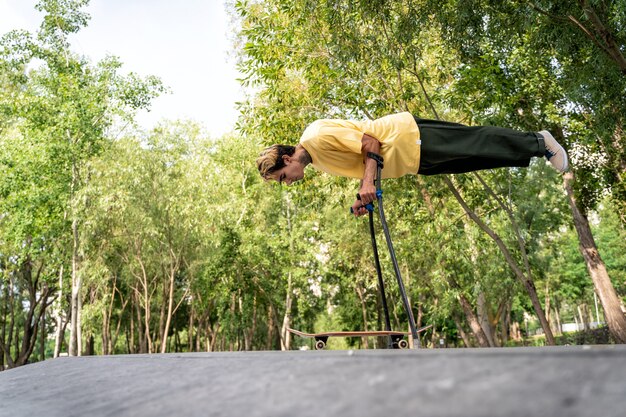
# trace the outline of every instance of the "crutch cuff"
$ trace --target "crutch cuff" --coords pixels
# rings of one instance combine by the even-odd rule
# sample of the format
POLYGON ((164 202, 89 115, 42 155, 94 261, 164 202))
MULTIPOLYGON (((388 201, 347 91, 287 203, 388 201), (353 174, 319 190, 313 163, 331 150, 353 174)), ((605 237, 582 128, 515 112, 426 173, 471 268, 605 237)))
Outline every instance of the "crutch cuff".
POLYGON ((374 159, 381 168, 381 170, 384 166, 383 164, 384 160, 382 156, 373 152, 368 152, 367 155, 368 158, 373 159, 374 159))

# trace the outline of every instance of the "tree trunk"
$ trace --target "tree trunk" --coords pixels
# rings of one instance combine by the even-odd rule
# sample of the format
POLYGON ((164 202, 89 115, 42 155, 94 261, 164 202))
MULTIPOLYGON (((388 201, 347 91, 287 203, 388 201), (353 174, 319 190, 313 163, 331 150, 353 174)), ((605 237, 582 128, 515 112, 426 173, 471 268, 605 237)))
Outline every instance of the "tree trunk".
POLYGON ((193 353, 194 349, 194 322, 195 316, 194 318, 195 311, 194 306, 192 301, 191 303, 189 317, 188 328, 187 335, 188 333, 188 338, 187 342, 188 346, 188 351, 193 353))
POLYGON ((479 320, 474 311, 470 302, 460 291, 460 286, 453 277, 449 276, 447 278, 448 282, 452 288, 459 290, 458 300, 465 315, 470 328, 475 336, 480 347, 494 347, 490 343, 480 324, 479 320))
POLYGON ((545 294, 544 299, 544 305, 545 309, 546 319, 551 327, 551 330, 555 333, 554 329, 553 322, 551 319, 551 304, 550 293, 549 280, 546 280, 545 294))
MULTIPOLYGON (((243 334, 243 351, 247 351, 251 350, 251 341, 252 341, 249 329, 243 328, 241 329, 243 334)), ((243 292, 239 291, 238 301, 239 313, 241 317, 244 317, 243 298, 242 293, 243 292)))
POLYGON ((274 316, 273 306, 271 303, 268 308, 268 329, 266 343, 266 350, 271 350, 274 339, 274 327, 275 329, 274 316))
POLYGON ((42 317, 45 313, 48 306, 48 301, 50 290, 46 284, 42 289, 37 286, 39 282, 44 263, 42 262, 33 275, 33 263, 28 257, 23 263, 20 269, 20 273, 28 286, 28 307, 23 326, 24 332, 21 341, 21 347, 16 336, 16 358, 12 361, 14 366, 20 366, 26 364, 31 356, 37 343, 37 337, 42 317))
MULTIPOLYGON (((116 328, 114 335, 109 337, 109 346, 108 348, 109 354, 115 354, 114 350, 119 336, 123 320, 123 313, 125 310, 127 304, 129 303, 127 299, 122 305, 119 318, 118 317, 116 328)), ((109 328, 110 324, 111 319, 109 319, 109 328)), ((132 312, 128 316, 132 316, 132 312)))
POLYGON ((94 348, 95 342, 94 337, 91 333, 86 339, 84 356, 93 356, 94 354, 94 348))
POLYGON ((585 261, 588 270, 604 311, 608 327, 610 333, 617 343, 626 343, 626 317, 621 309, 619 299, 609 277, 606 266, 599 253, 586 216, 583 211, 579 208, 573 190, 574 174, 572 172, 564 174, 564 187, 567 193, 569 204, 573 214, 574 223, 579 239, 579 248, 585 261))
POLYGON ((170 286, 168 285, 169 279, 166 283, 164 280, 162 287, 162 296, 161 300, 164 300, 160 303, 158 326, 156 330, 158 331, 158 338, 154 342, 154 352, 161 352, 163 346, 167 347, 165 342, 166 338, 165 334, 165 319, 166 311, 165 313, 166 300, 168 300, 168 293, 167 288, 170 286))
POLYGON ((173 313, 174 305, 173 307, 174 299, 174 287, 176 272, 178 268, 178 259, 174 263, 175 266, 170 269, 169 279, 168 302, 165 324, 163 333, 162 338, 161 353, 165 353, 166 351, 168 335, 173 313))
POLYGON ((41 316, 40 329, 40 345, 39 360, 44 362, 45 358, 45 352, 46 332, 45 319, 46 315, 44 310, 41 316))
MULTIPOLYGON (((290 350, 291 333, 287 330, 290 326, 292 303, 292 275, 290 271, 288 274, 288 285, 286 297, 284 317, 280 334, 281 340, 281 350, 290 350)), ((287 224, 287 228, 290 237, 289 242, 290 253, 294 253, 294 245, 292 233, 292 202, 287 193, 283 194, 285 202, 287 224)))
POLYGON ((490 343, 488 338, 482 328, 479 321, 472 308, 471 304, 464 295, 459 295, 459 302, 466 316, 469 325, 477 340, 480 347, 494 347, 490 343))
POLYGON ((291 271, 288 274, 288 287, 286 296, 285 307, 285 312, 282 325, 280 334, 281 336, 281 350, 284 351, 290 350, 291 333, 286 329, 290 327, 291 314, 292 302, 293 302, 292 295, 292 280, 291 271))
POLYGON ((562 334, 562 328, 559 310, 558 310, 555 305, 554 312, 554 317, 557 329, 557 334, 562 334))
POLYGON ((102 324, 102 332, 101 336, 102 346, 102 355, 109 355, 110 337, 110 316, 107 310, 103 311, 102 324))
MULTIPOLYGON (((115 295, 117 290, 117 275, 113 274, 113 283, 111 291, 111 298, 108 306, 103 312, 102 335, 101 334, 102 342, 102 351, 103 355, 108 355, 112 353, 113 347, 115 343, 112 342, 111 329, 111 323, 113 311, 113 307, 115 299, 115 295)), ((118 321, 116 332, 116 338, 119 331, 120 322, 118 321)), ((122 308, 122 312, 126 304, 124 303, 122 308)), ((121 293, 120 296, 121 299, 121 293)))
POLYGON ((253 308, 252 325, 250 329, 248 337, 249 341, 249 350, 253 350, 255 349, 254 344, 254 337, 257 331, 257 311, 258 307, 257 300, 256 292, 253 297, 253 308))
POLYGON ((587 331, 590 327, 589 324, 587 306, 586 304, 581 304, 577 306, 577 310, 583 327, 583 330, 587 331))
MULTIPOLYGON (((235 348, 235 343, 232 338, 236 338, 235 331, 235 326, 231 318, 229 329, 228 349, 231 353, 235 348)), ((236 295, 234 292, 231 294, 230 311, 230 317, 233 318, 235 317, 236 307, 236 295)))
POLYGON ((597 325, 599 326, 600 321, 598 307, 598 298, 596 293, 594 290, 594 308, 596 320, 597 325))
POLYGON ((134 295, 131 295, 131 304, 129 314, 129 326, 127 340, 128 338, 128 354, 132 354, 136 352, 134 340, 135 325, 134 324, 134 312, 133 310, 135 306, 134 299, 134 295))
MULTIPOLYGON (((82 301, 83 301, 81 292, 79 289, 78 293, 77 322, 77 352, 80 357, 83 350, 82 327, 82 301)), ((81 281, 79 288, 82 288, 82 276, 81 281)))
MULTIPOLYGON (((210 333, 210 337, 208 338, 207 349, 208 352, 215 351, 215 346, 217 346, 217 340, 220 328, 220 326, 219 322, 215 324, 215 329, 210 333)), ((211 327, 209 319, 207 317, 207 328, 211 330, 211 327)), ((224 350, 224 347, 222 343, 222 350, 224 350)), ((224 338, 222 338, 223 342, 224 338)))
POLYGON ((492 328, 491 321, 489 315, 489 308, 483 291, 480 289, 477 298, 477 313, 480 325, 484 333, 488 340, 490 346, 495 347, 496 345, 493 335, 494 335, 494 329, 492 328))
POLYGON ((134 302, 135 300, 135 310, 137 317, 138 352, 139 353, 149 353, 148 348, 147 335, 148 331, 144 328, 146 321, 142 316, 142 311, 139 299, 139 294, 135 292, 134 302))
MULTIPOLYGON (((367 305, 366 305, 364 292, 366 291, 360 286, 357 281, 355 288, 357 294, 361 305, 361 314, 363 322, 363 331, 368 331, 367 305)), ((369 349, 368 341, 368 337, 363 337, 363 346, 365 349, 369 349)))
POLYGON ((56 307, 53 309, 56 323, 55 347, 54 350, 53 358, 59 357, 60 351, 62 347, 62 343, 64 339, 64 331, 65 327, 63 323, 63 310, 62 306, 63 294, 63 278, 64 268, 62 264, 59 271, 59 284, 57 298, 55 302, 56 307))
POLYGON ((70 331, 69 354, 71 356, 78 356, 81 354, 79 344, 80 337, 79 332, 79 319, 80 311, 79 304, 81 289, 81 278, 79 270, 79 257, 78 248, 79 244, 78 227, 78 220, 74 219, 72 222, 73 248, 72 253, 72 275, 71 298, 70 306, 71 310, 70 319, 70 331))
POLYGON ((502 316, 502 320, 500 324, 500 329, 501 333, 500 338, 500 346, 506 346, 508 342, 509 338, 509 328, 511 316, 511 303, 508 301, 504 307, 504 310, 502 316))
MULTIPOLYGON (((178 353, 182 351, 181 347, 182 347, 180 336, 179 332, 175 325, 174 325, 172 329, 174 337, 174 352, 178 353)), ((171 349, 168 350, 171 352, 171 349)))
MULTIPOLYGON (((0 348, 2 349, 6 363, 6 367, 13 368, 15 364, 11 355, 11 346, 13 342, 14 330, 19 334, 19 330, 15 329, 15 284, 13 274, 11 274, 8 285, 4 286, 7 290, 8 305, 10 320, 9 318, 8 335, 0 341, 0 348)), ((19 347, 16 345, 15 352, 19 351, 19 347)), ((16 342, 18 338, 18 334, 17 333, 15 337, 16 342)))
POLYGON ((470 348, 472 346, 470 338, 463 328, 460 321, 455 317, 453 319, 456 326, 457 330, 461 336, 462 340, 466 347, 470 348))
POLYGON ((143 290, 144 302, 143 330, 145 334, 145 342, 147 346, 147 353, 153 353, 153 341, 150 332, 151 308, 151 294, 150 296, 148 277, 145 268, 141 259, 138 259, 141 267, 142 273, 141 277, 142 281, 143 290))
POLYGON ((509 333, 512 339, 516 341, 522 340, 520 326, 518 322, 512 322, 509 327, 509 333))
POLYGON ((0 300, 2 300, 2 325, 0 335, 0 371, 5 370, 5 355, 6 331, 6 321, 8 312, 9 292, 9 288, 10 284, 5 282, 2 286, 3 296, 0 300))

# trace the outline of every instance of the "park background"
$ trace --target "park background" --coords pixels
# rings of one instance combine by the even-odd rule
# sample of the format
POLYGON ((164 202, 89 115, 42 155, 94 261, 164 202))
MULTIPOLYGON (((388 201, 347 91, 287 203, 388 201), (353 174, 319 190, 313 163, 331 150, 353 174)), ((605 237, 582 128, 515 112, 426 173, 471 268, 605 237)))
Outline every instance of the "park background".
MULTIPOLYGON (((286 328, 306 330, 381 330, 381 308, 366 219, 353 219, 348 213, 358 183, 308 170, 306 179, 290 187, 266 183, 259 177, 254 161, 262 147, 275 142, 296 144, 303 127, 317 118, 374 118, 400 111, 473 125, 489 124, 525 130, 548 129, 567 147, 571 160, 571 173, 559 175, 539 158, 527 169, 500 169, 464 175, 433 177, 409 176, 384 182, 386 211, 401 268, 418 324, 434 326, 421 337, 426 347, 482 347, 592 343, 626 343, 626 157, 624 125, 626 93, 626 1, 564 0, 560 1, 308 0, 219 1, 227 20, 228 58, 234 62, 242 93, 237 100, 233 130, 217 133, 210 127, 229 118, 208 106, 231 108, 233 98, 215 87, 195 94, 208 105, 182 116, 177 106, 166 106, 161 120, 147 120, 145 111, 173 92, 157 66, 145 72, 128 71, 115 50, 94 60, 72 42, 91 25, 88 0, 43 0, 37 3, 40 28, 3 33, 0 47, 0 370, 64 354, 77 355, 236 350, 294 349, 309 346, 308 340, 292 339, 286 328)), ((394 285, 388 285, 394 329, 407 329, 406 318, 394 285)), ((190 53, 205 56, 205 71, 227 58, 206 46, 190 53)), ((373 348, 380 343, 374 339, 337 340, 334 348, 373 348)), ((394 283, 388 258, 382 257, 385 280, 394 283)), ((159 51, 174 56, 177 45, 159 51)), ((180 15, 184 15, 186 2, 179 2, 180 15)))

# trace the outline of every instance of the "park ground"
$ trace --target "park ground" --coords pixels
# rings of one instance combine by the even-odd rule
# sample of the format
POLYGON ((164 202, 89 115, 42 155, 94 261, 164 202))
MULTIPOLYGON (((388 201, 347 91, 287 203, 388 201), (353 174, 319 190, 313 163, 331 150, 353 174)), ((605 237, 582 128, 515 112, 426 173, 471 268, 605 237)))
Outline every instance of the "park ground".
POLYGON ((585 416, 622 417, 626 408, 626 345, 483 349, 373 350, 202 353, 79 357, 64 357, 28 365, 0 373, 0 416, 266 416, 497 416, 585 416))

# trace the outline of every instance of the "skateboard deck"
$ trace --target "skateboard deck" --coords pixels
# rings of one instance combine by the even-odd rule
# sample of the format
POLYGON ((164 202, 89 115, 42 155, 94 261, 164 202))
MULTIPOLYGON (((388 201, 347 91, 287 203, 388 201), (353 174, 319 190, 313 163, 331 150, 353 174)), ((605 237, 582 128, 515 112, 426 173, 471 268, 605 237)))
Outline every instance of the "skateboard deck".
MULTIPOLYGON (((315 346, 318 351, 325 348, 328 338, 333 337, 362 337, 389 336, 392 341, 392 345, 394 348, 405 349, 408 347, 408 342, 403 338, 411 333, 408 332, 392 331, 340 331, 332 332, 308 333, 289 328, 287 330, 291 333, 304 338, 315 338, 315 346)), ((418 333, 426 330, 432 327, 432 324, 418 329, 418 333)))

